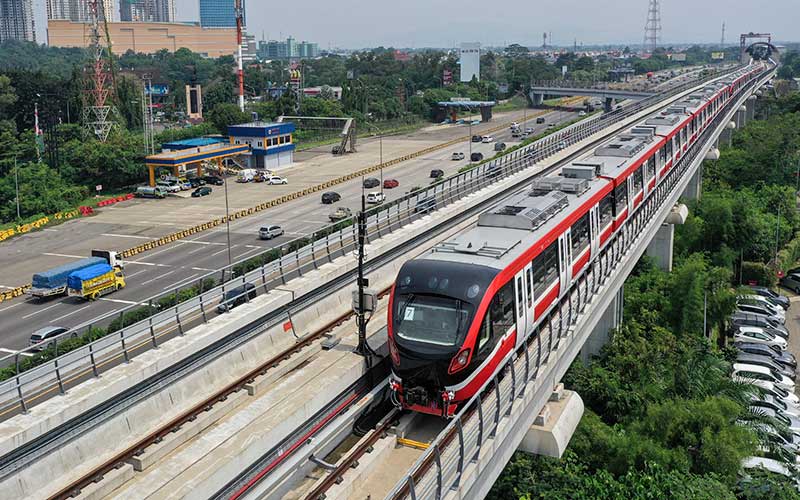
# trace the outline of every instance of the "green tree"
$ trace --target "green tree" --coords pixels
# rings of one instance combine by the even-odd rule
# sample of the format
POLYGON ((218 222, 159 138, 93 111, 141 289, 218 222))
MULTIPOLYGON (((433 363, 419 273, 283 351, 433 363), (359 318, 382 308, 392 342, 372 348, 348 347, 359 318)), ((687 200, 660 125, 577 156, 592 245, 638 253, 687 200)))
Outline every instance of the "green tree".
POLYGON ((208 119, 220 133, 227 134, 227 128, 231 125, 247 122, 249 118, 248 115, 240 110, 237 105, 230 103, 222 103, 213 108, 207 117, 208 119))

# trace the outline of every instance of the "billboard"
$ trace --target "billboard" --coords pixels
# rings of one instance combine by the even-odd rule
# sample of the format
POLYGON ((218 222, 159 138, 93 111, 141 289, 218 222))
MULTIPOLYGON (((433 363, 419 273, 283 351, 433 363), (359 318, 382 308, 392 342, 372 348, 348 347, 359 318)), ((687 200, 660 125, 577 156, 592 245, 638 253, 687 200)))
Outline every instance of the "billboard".
POLYGON ((723 60, 724 58, 725 53, 723 52, 712 52, 711 55, 711 59, 714 60, 723 60))
POLYGON ((443 71, 442 81, 444 86, 452 85, 453 81, 453 75, 452 71, 445 69, 443 71))
POLYGON ((153 84, 146 88, 147 93, 157 97, 160 96, 165 96, 169 94, 169 90, 167 85, 161 84, 153 84))
POLYGON ((688 59, 685 53, 673 53, 670 58, 674 61, 680 62, 684 62, 688 59))

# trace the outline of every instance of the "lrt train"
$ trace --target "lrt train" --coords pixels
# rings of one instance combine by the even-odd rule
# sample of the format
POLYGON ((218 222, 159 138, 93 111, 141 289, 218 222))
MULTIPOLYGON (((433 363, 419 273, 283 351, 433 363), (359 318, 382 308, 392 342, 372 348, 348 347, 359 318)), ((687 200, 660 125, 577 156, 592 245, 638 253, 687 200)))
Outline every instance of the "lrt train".
POLYGON ((573 280, 587 269, 611 237, 655 190, 659 183, 740 88, 765 69, 760 65, 752 65, 714 81, 633 126, 597 148, 591 155, 561 168, 557 174, 535 179, 530 192, 517 193, 479 217, 478 224, 403 265, 391 290, 388 318, 389 347, 392 365, 391 386, 396 405, 419 412, 452 418, 461 404, 467 403, 493 374, 521 346, 563 294, 568 293, 573 280))

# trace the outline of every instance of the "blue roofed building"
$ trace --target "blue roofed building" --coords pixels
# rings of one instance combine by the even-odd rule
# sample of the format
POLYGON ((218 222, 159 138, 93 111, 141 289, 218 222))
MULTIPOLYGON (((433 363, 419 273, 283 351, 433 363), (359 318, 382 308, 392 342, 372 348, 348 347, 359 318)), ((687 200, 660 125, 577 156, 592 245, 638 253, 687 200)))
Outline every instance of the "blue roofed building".
POLYGON ((250 152, 241 157, 247 161, 247 168, 270 169, 291 165, 294 157, 295 146, 292 135, 295 130, 295 125, 289 122, 273 123, 257 121, 248 123, 229 126, 228 131, 231 144, 240 145, 246 144, 250 146, 250 152))

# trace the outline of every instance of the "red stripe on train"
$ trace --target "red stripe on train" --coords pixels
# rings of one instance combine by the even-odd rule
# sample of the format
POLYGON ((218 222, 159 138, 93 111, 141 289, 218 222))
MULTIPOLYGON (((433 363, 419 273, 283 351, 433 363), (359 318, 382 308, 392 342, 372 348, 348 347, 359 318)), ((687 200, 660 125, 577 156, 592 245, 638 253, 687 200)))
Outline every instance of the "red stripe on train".
POLYGON ((474 378, 465 386, 454 393, 454 401, 457 402, 467 400, 473 396, 477 391, 491 376, 502 361, 514 348, 516 344, 516 337, 517 333, 516 330, 506 338, 491 360, 481 371, 474 374, 474 378))
POLYGON ((572 272, 572 276, 576 276, 583 268, 588 262, 590 257, 591 251, 590 253, 590 248, 587 248, 581 256, 576 261, 573 266, 572 272))

